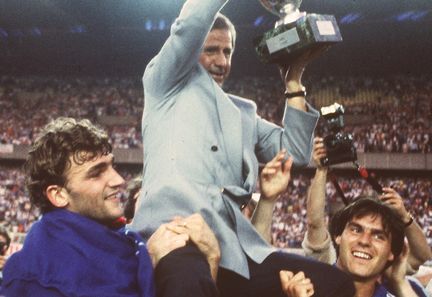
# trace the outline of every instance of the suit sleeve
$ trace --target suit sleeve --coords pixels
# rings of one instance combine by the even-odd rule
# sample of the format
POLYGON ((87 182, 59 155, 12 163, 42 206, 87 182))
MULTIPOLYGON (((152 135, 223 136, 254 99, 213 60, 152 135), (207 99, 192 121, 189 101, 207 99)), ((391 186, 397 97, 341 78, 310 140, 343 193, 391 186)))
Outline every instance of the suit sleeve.
MULTIPOLYGON (((188 78, 194 67, 198 67, 199 59, 203 44, 207 35, 213 24, 216 14, 223 6, 227 0, 188 0, 184 5, 179 16, 172 25, 170 35, 158 54, 148 65, 144 74, 143 81, 146 93, 150 93, 152 100, 166 100, 187 82, 188 78)), ((152 104, 155 102, 149 102, 146 97, 146 104, 152 104)))
POLYGON ((288 155, 292 156, 296 166, 304 166, 308 165, 311 158, 313 143, 313 135, 320 113, 308 104, 308 112, 301 111, 290 107, 286 105, 283 121, 283 128, 273 124, 261 118, 257 119, 257 133, 258 141, 255 149, 259 162, 266 163, 269 161, 283 148, 287 149, 288 155))

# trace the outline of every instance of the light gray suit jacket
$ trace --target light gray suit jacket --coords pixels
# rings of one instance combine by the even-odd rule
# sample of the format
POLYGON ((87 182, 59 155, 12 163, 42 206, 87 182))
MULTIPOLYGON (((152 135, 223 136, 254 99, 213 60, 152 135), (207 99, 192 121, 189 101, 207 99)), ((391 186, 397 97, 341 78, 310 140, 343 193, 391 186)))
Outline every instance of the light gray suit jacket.
POLYGON ((237 196, 252 193, 258 176, 258 162, 269 162, 281 148, 285 146, 297 165, 307 164, 310 160, 313 133, 318 117, 318 112, 309 106, 309 113, 286 107, 284 118, 284 129, 261 118, 256 114, 256 104, 252 101, 226 94, 199 63, 199 57, 203 44, 217 13, 226 2, 221 0, 188 0, 172 27, 170 36, 157 56, 148 64, 143 78, 145 102, 142 125, 144 148, 144 170, 142 194, 131 228, 140 231, 148 238, 160 224, 170 221, 176 215, 186 216, 196 212, 201 213, 218 238, 222 255, 220 265, 248 278, 249 274, 246 255, 260 264, 275 249, 261 238, 249 221, 242 214, 239 207, 244 201, 226 196, 221 189, 226 189, 237 196))

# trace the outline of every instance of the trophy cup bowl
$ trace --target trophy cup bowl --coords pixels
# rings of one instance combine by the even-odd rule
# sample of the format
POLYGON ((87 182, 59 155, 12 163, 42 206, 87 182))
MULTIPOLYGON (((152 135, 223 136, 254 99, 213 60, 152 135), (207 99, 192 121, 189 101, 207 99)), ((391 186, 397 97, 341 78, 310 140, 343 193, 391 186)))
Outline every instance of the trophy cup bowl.
POLYGON ((303 0, 259 0, 262 6, 275 15, 280 16, 280 21, 275 24, 275 27, 283 23, 289 23, 294 21, 300 17, 299 8, 303 0))
POLYGON ((261 61, 265 63, 272 64, 286 65, 296 57, 307 50, 330 45, 342 41, 342 37, 338 26, 335 17, 331 15, 327 15, 311 14, 299 11, 302 0, 259 0, 263 7, 280 18, 275 24, 275 28, 269 31, 265 32, 262 36, 255 38, 254 43, 255 49, 261 61))

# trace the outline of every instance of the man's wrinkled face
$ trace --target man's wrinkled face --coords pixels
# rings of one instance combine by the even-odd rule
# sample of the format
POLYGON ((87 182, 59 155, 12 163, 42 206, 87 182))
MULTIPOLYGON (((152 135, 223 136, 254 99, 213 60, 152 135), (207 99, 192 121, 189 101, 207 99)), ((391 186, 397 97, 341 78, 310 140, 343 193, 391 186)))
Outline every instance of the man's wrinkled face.
POLYGON ((233 50, 232 38, 230 30, 220 29, 214 29, 208 34, 201 54, 199 60, 201 64, 209 73, 218 84, 220 86, 221 86, 230 73, 231 65, 231 61, 233 50))
POLYGON ((362 217, 354 217, 347 223, 344 230, 341 235, 336 237, 335 241, 339 248, 339 256, 337 262, 337 266, 342 270, 352 275, 354 279, 363 280, 369 280, 379 277, 384 270, 388 261, 392 261, 394 258, 391 248, 391 243, 392 239, 390 233, 384 229, 381 216, 377 214, 368 214, 362 217))
POLYGON ((71 167, 67 170, 66 175, 67 185, 65 186, 69 202, 66 208, 70 211, 75 212, 95 220, 104 224, 108 224, 123 215, 123 210, 120 199, 120 190, 125 181, 113 167, 113 162, 114 158, 112 154, 106 155, 98 155, 90 160, 86 161, 82 164, 77 164, 71 157, 71 167))

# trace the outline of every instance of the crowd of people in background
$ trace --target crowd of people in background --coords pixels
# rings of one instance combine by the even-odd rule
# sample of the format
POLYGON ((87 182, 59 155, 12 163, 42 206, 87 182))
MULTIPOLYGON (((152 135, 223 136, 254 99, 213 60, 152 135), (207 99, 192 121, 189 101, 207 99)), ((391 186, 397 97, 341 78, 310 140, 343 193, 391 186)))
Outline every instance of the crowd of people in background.
MULTIPOLYGON (((79 118, 86 118, 99 123, 103 117, 115 117, 111 124, 100 123, 107 128, 114 148, 142 148, 140 121, 143 100, 140 80, 125 78, 104 78, 0 77, 0 144, 30 145, 45 124, 56 117, 66 115, 79 118), (34 113, 35 107, 40 112, 34 113), (130 119, 122 122, 123 118, 130 119)), ((358 152, 417 152, 428 153, 432 151, 430 114, 432 114, 432 82, 425 77, 363 78, 337 78, 333 77, 319 78, 310 77, 305 83, 308 87, 308 100, 317 107, 328 105, 335 101, 344 105, 346 118, 351 115, 357 116, 356 124, 348 123, 344 131, 354 135, 354 144, 358 152)), ((310 183, 310 178, 304 175, 299 175, 293 179, 288 191, 277 203, 275 219, 273 225, 273 240, 276 245, 282 247, 299 247, 305 231, 305 206, 306 193, 310 183)), ((0 222, 14 232, 26 232, 39 215, 37 209, 31 206, 24 190, 24 176, 19 169, 1 168, 0 176, 0 222)), ((273 122, 280 122, 283 101, 280 93, 281 83, 278 77, 263 80, 257 77, 247 77, 240 80, 234 78, 227 82, 226 88, 229 92, 255 100, 261 116, 273 122)), ((396 187, 416 216, 432 244, 432 223, 430 218, 432 213, 432 186, 430 180, 418 179, 387 179, 382 182, 396 187)), ((356 179, 341 179, 340 184, 347 197, 355 197, 360 194, 369 194, 372 190, 364 181, 356 179)), ((327 195, 331 204, 340 201, 333 186, 329 183, 327 189, 327 195)), ((325 123, 320 120, 317 130, 318 136, 328 133, 325 123)), ((124 172, 127 180, 131 177, 130 173, 124 172)))
MULTIPOLYGON (((280 247, 300 248, 307 227, 306 222, 306 200, 307 194, 312 178, 305 175, 297 175, 292 181, 285 194, 278 200, 276 204, 273 224, 272 228, 273 244, 280 247)), ((428 239, 429 245, 432 245, 432 180, 425 178, 397 178, 396 177, 379 179, 379 183, 384 186, 390 186, 398 191, 403 198, 407 209, 416 217, 418 222, 422 227, 428 239)), ((374 196, 376 194, 370 185, 365 181, 360 178, 339 178, 338 183, 344 193, 345 197, 350 201, 359 196, 374 196)), ((327 206, 327 213, 330 215, 343 206, 342 200, 331 182, 327 182, 326 188, 327 206)))
POLYGON ((139 124, 139 119, 142 112, 142 91, 137 81, 130 79, 73 78, 31 77, 22 78, 10 77, 0 77, 0 143, 20 145, 29 145, 37 136, 43 126, 52 120, 60 116, 69 116, 77 118, 86 118, 99 123, 102 116, 131 117, 135 119, 132 125, 113 124, 107 127, 110 133, 111 141, 115 147, 124 148, 142 147, 139 124), (37 107, 38 113, 33 112, 37 107))
MULTIPOLYGON (((0 77, 0 144, 31 145, 45 124, 60 116, 69 116, 77 118, 87 118, 108 130, 113 147, 123 149, 142 148, 141 119, 143 101, 141 81, 129 78, 104 78, 0 77)), ((432 111, 432 81, 426 77, 407 77, 388 78, 340 78, 332 77, 320 78, 312 77, 306 80, 309 101, 317 108, 337 102, 345 107, 345 132, 352 134, 357 152, 407 153, 432 153, 432 128, 430 115, 432 111)), ((300 248, 307 230, 306 211, 307 192, 311 184, 311 177, 307 170, 293 175, 288 189, 275 204, 271 235, 272 245, 281 248, 300 248)), ((40 218, 40 211, 32 204, 26 191, 24 172, 16 165, 0 165, 0 225, 13 234, 26 234, 34 222, 40 218)), ((406 206, 423 230, 429 245, 432 246, 432 182, 431 178, 405 177, 391 177, 379 178, 379 184, 396 189, 403 198, 406 206)), ((260 116, 274 123, 280 123, 285 100, 280 92, 282 85, 278 77, 263 80, 257 77, 247 77, 240 80, 233 78, 225 86, 228 92, 255 100, 260 116)), ((345 176, 337 180, 348 201, 360 196, 372 196, 376 194, 370 185, 359 177, 345 176)), ((326 193, 328 218, 344 205, 332 182, 327 182, 326 193)), ((325 120, 320 119, 315 135, 324 136, 329 133, 325 120)), ((138 173, 126 168, 119 171, 127 183, 138 173)), ((126 202, 128 194, 124 191, 121 199, 126 202)))
MULTIPOLYGON (((304 174, 296 174, 293 178, 286 192, 276 203, 272 231, 272 241, 275 246, 283 248, 299 248, 303 239, 306 228, 306 196, 310 183, 311 177, 304 174)), ((39 210, 31 205, 24 187, 24 174, 20 169, 7 167, 0 167, 0 224, 13 232, 27 232, 33 223, 39 216, 39 210)), ((381 184, 395 188, 405 200, 406 206, 412 213, 422 227, 428 239, 430 245, 432 246, 432 180, 423 178, 384 178, 379 180, 381 184)), ((374 195, 374 191, 368 183, 359 178, 339 178, 338 182, 348 200, 362 195, 374 195)), ((328 200, 328 214, 342 206, 342 201, 331 182, 327 182, 326 196, 328 200)), ((131 180, 135 173, 130 171, 120 170, 126 181, 131 180)), ((126 196, 124 192, 122 200, 126 201, 126 196)))
POLYGON ((31 205, 28 196, 25 191, 24 183, 25 177, 23 172, 19 169, 12 169, 10 168, 6 170, 1 168, 0 172, 0 211, 1 225, 5 226, 7 229, 13 232, 27 232, 31 225, 39 217, 39 211, 31 205))
MULTIPOLYGON (((43 126, 51 120, 59 116, 70 116, 78 118, 87 118, 102 125, 108 129, 114 148, 142 148, 141 129, 140 122, 143 98, 141 83, 138 79, 124 78, 95 78, 13 77, 0 77, 0 143, 6 144, 25 145, 31 144, 43 126), (106 121, 106 117, 115 117, 110 121, 106 121), (39 113, 32 112, 37 108, 39 113)), ((321 78, 311 77, 305 81, 308 91, 308 100, 317 108, 337 102, 344 105, 347 118, 345 131, 354 135, 354 144, 359 152, 417 152, 428 153, 432 151, 431 128, 430 115, 432 111, 432 81, 426 77, 415 77, 406 76, 390 78, 352 78, 331 77, 321 78), (356 121, 349 121, 348 116, 354 116, 356 121)), ((273 122, 280 123, 284 101, 280 91, 282 87, 278 77, 263 80, 258 77, 248 77, 240 79, 233 78, 226 83, 227 92, 255 100, 261 116, 273 122)), ((320 121, 316 134, 323 136, 327 133, 325 123, 320 121)))

